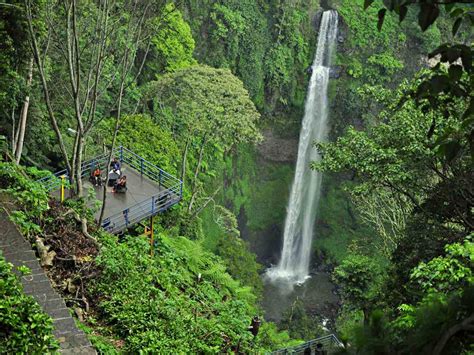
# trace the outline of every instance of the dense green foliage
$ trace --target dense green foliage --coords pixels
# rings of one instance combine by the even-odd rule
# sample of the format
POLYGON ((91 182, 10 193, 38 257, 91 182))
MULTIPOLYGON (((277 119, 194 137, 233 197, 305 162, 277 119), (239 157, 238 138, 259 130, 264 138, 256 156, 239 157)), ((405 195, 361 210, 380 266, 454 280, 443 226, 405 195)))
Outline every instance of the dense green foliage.
POLYGON ((264 2, 246 0, 244 1, 221 1, 202 4, 190 2, 185 5, 193 32, 198 41, 197 57, 204 62, 216 67, 230 68, 244 83, 257 107, 270 113, 270 109, 287 110, 293 106, 302 107, 304 99, 304 71, 311 61, 310 49, 314 32, 311 25, 312 16, 317 9, 316 1, 297 1, 289 2, 277 0, 264 2))
MULTIPOLYGON (((284 221, 293 168, 288 159, 275 159, 255 148, 264 134, 296 144, 314 46, 321 7, 338 9, 339 17, 338 47, 330 87, 331 143, 318 145, 325 159, 314 167, 326 172, 316 230, 315 250, 316 261, 335 264, 334 276, 344 303, 336 328, 360 353, 470 351, 466 338, 472 326, 472 151, 472 50, 468 21, 472 21, 472 7, 426 1, 278 0, 91 2, 68 0, 58 5, 51 1, 15 1, 0 5, 0 133, 12 151, 18 143, 23 113, 28 113, 22 163, 43 168, 80 168, 81 159, 110 149, 115 140, 184 181, 184 201, 156 219, 157 243, 154 257, 148 256, 149 246, 138 229, 119 239, 90 228, 99 248, 94 277, 86 274, 93 311, 85 317, 93 342, 100 351, 151 352, 265 352, 290 343, 289 336, 309 338, 322 334, 314 317, 307 316, 302 302, 295 302, 280 325, 286 332, 279 333, 275 325, 264 322, 256 340, 247 329, 251 318, 262 311, 256 306, 262 293, 261 266, 251 248, 266 262, 274 257, 284 221), (436 67, 432 70, 413 75, 428 64, 436 67), (426 55, 444 41, 449 43, 426 55)), ((11 164, 0 163, 0 187, 16 199, 19 208, 11 217, 29 238, 42 237, 50 224, 47 194, 26 176, 38 178, 46 173, 30 168, 26 174, 11 164)), ((86 198, 66 204, 92 224, 91 202, 86 198)))
POLYGON ((379 290, 381 278, 380 271, 380 266, 369 258, 363 255, 358 255, 354 253, 344 259, 342 263, 335 269, 333 273, 336 283, 342 287, 342 295, 346 302, 354 307, 363 311, 366 322, 367 321, 370 309, 370 305, 380 296, 378 292, 379 290))
POLYGON ((216 69, 205 66, 194 66, 174 73, 162 76, 158 81, 149 84, 149 97, 154 99, 155 106, 166 112, 166 108, 174 112, 173 121, 164 123, 182 136, 187 135, 216 144, 220 144, 223 148, 229 149, 237 143, 252 142, 259 140, 259 135, 256 125, 259 115, 247 92, 243 87, 240 80, 224 69, 216 69))
POLYGON ((12 271, 12 265, 6 262, 0 252, 0 352, 5 353, 41 353, 52 352, 58 349, 58 343, 52 334, 53 326, 51 318, 44 313, 33 298, 24 294, 20 282, 17 277, 12 271))
MULTIPOLYGON (((472 169, 472 82, 469 76, 472 69, 472 50, 467 46, 446 45, 433 53, 441 53, 440 63, 431 71, 423 72, 409 84, 403 82, 395 93, 382 88, 366 86, 358 91, 359 95, 376 103, 377 109, 364 113, 364 131, 357 127, 349 127, 335 142, 317 145, 323 156, 323 161, 313 164, 316 169, 335 172, 352 172, 352 183, 346 183, 345 188, 356 203, 356 209, 364 221, 374 229, 374 244, 383 246, 377 254, 387 261, 375 266, 366 255, 358 255, 352 252, 334 271, 335 280, 341 286, 345 304, 339 327, 361 353, 469 353, 472 349, 472 294, 472 234, 473 230, 472 169), (389 276, 383 280, 374 273, 379 273, 381 266, 389 276), (363 311, 364 324, 359 323, 357 310, 363 311), (453 63, 457 58, 461 59, 462 66, 453 63)), ((426 18, 425 14, 438 5, 428 4, 417 20, 424 31, 437 17, 426 18)), ((392 29, 390 22, 384 21, 385 9, 378 12, 379 26, 388 24, 388 34, 392 29)), ((402 22, 407 11, 394 5, 402 22)))
MULTIPOLYGON (((464 104, 460 101, 454 106, 447 100, 442 108, 424 113, 410 101, 397 108, 398 97, 388 99, 388 109, 377 115, 364 132, 351 127, 334 143, 318 145, 324 155, 323 161, 315 166, 320 169, 339 171, 354 171, 357 183, 347 184, 346 188, 358 202, 357 209, 377 231, 375 242, 386 246, 385 255, 391 260, 387 270, 390 276, 382 285, 374 276, 362 279, 353 276, 358 272, 353 262, 367 267, 368 258, 351 255, 335 271, 336 280, 343 288, 343 292, 349 304, 364 311, 367 326, 357 337, 361 349, 376 351, 378 344, 388 344, 401 349, 421 349, 425 346, 433 350, 456 323, 469 319, 469 302, 465 303, 473 280, 469 276, 472 269, 471 245, 468 239, 463 245, 450 243, 464 241, 472 231, 472 201, 469 197, 472 191, 472 168, 468 142, 460 138, 460 148, 455 157, 450 158, 433 147, 433 143, 444 135, 445 131, 457 126, 457 119, 464 110, 464 104), (367 307, 374 309, 380 307, 392 310, 389 317, 382 317, 375 311, 370 319, 367 307), (441 319, 436 316, 439 307, 454 308, 446 314, 459 313, 441 319), (386 295, 383 301, 372 297, 373 292, 386 295), (428 134, 433 121, 437 122, 436 129, 428 134), (434 323, 439 331, 427 333, 434 323), (392 307, 397 307, 401 313, 394 311, 392 307), (391 333, 392 338, 382 338, 391 333), (390 201, 383 205, 379 201, 390 201)), ((439 347, 466 348, 467 344, 460 338, 449 344, 449 338, 439 347)), ((399 96, 409 87, 401 86, 399 96)))
POLYGON ((204 252, 197 243, 181 238, 175 239, 159 238, 155 257, 151 258, 148 254, 149 245, 145 238, 132 237, 117 245, 115 239, 104 241, 103 250, 97 261, 103 271, 95 290, 101 296, 100 307, 106 319, 126 342, 126 351, 165 351, 170 348, 178 352, 217 352, 237 345, 240 339, 242 349, 249 347, 252 336, 246 330, 254 310, 251 305, 254 297, 248 288, 242 288, 225 273, 225 268, 214 259, 211 254, 204 252))
MULTIPOLYGON (((137 154, 160 167, 171 174, 177 174, 177 166, 180 155, 180 150, 176 142, 173 138, 171 132, 156 124, 149 115, 142 114, 138 114, 124 117, 120 126, 120 130, 117 137, 119 144, 130 149, 137 154)), ((106 138, 105 142, 110 144, 110 133, 113 129, 111 120, 104 122, 98 130, 99 135, 106 138)))
POLYGON ((191 30, 187 22, 183 18, 179 10, 176 9, 174 4, 168 3, 164 9, 164 20, 156 19, 156 24, 157 30, 152 39, 153 51, 148 61, 148 66, 151 72, 157 73, 164 72, 170 72, 187 67, 196 63, 193 54, 195 42, 191 34, 191 30))
POLYGON ((280 324, 281 329, 287 330, 292 337, 306 339, 315 339, 326 334, 318 319, 313 318, 308 315, 302 301, 298 299, 296 299, 289 309, 283 314, 283 318, 280 324))
MULTIPOLYGON (((274 325, 264 322, 256 339, 247 329, 253 316, 261 312, 256 305, 257 296, 261 290, 254 256, 248 253, 239 240, 233 215, 229 212, 222 211, 222 228, 234 244, 223 242, 218 248, 220 254, 225 257, 232 253, 233 258, 221 259, 203 248, 200 241, 192 241, 187 238, 174 236, 175 228, 160 234, 156 240, 154 256, 150 256, 150 243, 145 236, 126 236, 118 238, 96 230, 93 236, 99 240, 100 252, 94 262, 95 268, 100 271, 87 286, 87 294, 93 302, 94 309, 85 320, 91 326, 101 325, 96 329, 111 339, 122 339, 120 349, 115 349, 108 340, 86 328, 95 347, 108 352, 123 351, 131 352, 150 351, 167 352, 170 348, 180 352, 208 352, 215 353, 238 348, 244 351, 267 351, 293 343, 287 333, 277 331, 274 325), (243 284, 230 276, 227 270, 242 280, 243 284)), ((44 191, 26 177, 22 169, 10 163, 0 163, 0 179, 5 192, 16 198, 23 208, 20 212, 26 218, 16 221, 22 229, 32 237, 42 237, 45 229, 56 221, 45 218, 40 225, 26 231, 25 224, 35 220, 48 208, 48 198, 44 191), (29 194, 28 204, 23 205, 21 196, 29 194), (42 193, 34 195, 35 189, 42 193)), ((93 218, 89 211, 85 211, 81 203, 69 202, 68 207, 79 213, 86 213, 86 218, 93 218)), ((44 346, 41 342, 32 339, 32 346, 44 346)), ((12 312, 8 304, 5 309, 12 312)), ((31 171, 37 175, 41 172, 31 171)))

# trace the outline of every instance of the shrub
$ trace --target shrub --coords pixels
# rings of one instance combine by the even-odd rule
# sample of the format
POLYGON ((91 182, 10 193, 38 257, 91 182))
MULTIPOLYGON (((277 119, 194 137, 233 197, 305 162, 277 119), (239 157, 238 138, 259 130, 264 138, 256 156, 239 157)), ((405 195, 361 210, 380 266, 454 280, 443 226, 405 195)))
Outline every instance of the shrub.
POLYGON ((11 271, 12 265, 7 263, 0 253, 0 353, 45 353, 52 352, 60 346, 52 334, 53 327, 51 318, 42 311, 40 307, 32 297, 24 294, 20 283, 18 279, 11 271))

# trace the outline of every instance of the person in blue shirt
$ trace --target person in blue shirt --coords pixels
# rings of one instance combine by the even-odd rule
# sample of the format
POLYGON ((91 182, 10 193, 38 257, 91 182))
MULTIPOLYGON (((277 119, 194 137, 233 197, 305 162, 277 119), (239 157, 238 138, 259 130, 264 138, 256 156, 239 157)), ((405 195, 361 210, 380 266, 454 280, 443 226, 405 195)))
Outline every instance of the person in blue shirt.
POLYGON ((111 172, 110 170, 109 174, 113 172, 114 173, 118 174, 120 176, 121 174, 121 170, 120 172, 121 167, 120 163, 117 158, 114 158, 112 162, 111 163, 111 172))
POLYGON ((114 186, 117 181, 118 178, 122 175, 121 170, 121 166, 119 160, 115 157, 111 163, 110 168, 111 166, 111 170, 109 172, 108 176, 109 180, 108 182, 108 186, 114 186))

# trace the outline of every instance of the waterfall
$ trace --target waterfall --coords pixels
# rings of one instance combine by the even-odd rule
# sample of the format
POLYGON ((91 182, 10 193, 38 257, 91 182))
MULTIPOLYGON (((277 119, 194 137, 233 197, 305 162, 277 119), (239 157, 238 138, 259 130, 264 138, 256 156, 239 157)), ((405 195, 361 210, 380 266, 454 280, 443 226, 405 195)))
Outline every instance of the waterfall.
POLYGON ((314 58, 305 106, 305 111, 300 134, 296 169, 291 191, 284 230, 284 240, 280 262, 267 271, 267 275, 271 280, 284 279, 291 283, 299 283, 304 281, 308 276, 314 225, 320 195, 322 174, 311 170, 310 165, 311 161, 316 161, 320 159, 318 152, 311 144, 315 141, 320 142, 325 140, 327 131, 328 105, 327 92, 331 59, 337 33, 338 17, 336 12, 331 10, 323 13, 320 26, 316 53, 314 58))

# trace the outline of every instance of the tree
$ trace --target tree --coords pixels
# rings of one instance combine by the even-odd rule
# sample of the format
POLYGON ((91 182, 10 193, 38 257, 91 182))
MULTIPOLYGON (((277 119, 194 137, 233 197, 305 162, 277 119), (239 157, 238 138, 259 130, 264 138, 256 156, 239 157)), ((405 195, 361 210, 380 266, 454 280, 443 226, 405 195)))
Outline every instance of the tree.
POLYGON ((280 323, 280 328, 287 331, 294 339, 314 339, 324 335, 325 332, 320 323, 320 321, 308 315, 305 308, 304 303, 301 299, 297 298, 283 314, 283 318, 280 323))
MULTIPOLYGON (((450 161, 462 148, 462 140, 473 140, 474 134, 474 111, 473 88, 474 82, 472 77, 473 65, 473 46, 461 42, 458 37, 458 43, 445 43, 429 54, 429 58, 439 57, 438 62, 430 72, 419 85, 417 89, 407 93, 403 101, 412 99, 423 107, 424 111, 437 110, 440 100, 448 100, 454 103, 457 98, 465 102, 464 112, 456 117, 461 123, 460 127, 444 133, 432 147, 437 148, 440 155, 450 161)), ((471 0, 447 0, 443 2, 435 2, 428 0, 416 0, 408 1, 400 0, 391 0, 388 4, 384 1, 378 13, 378 26, 379 32, 382 28, 387 10, 392 11, 398 14, 400 23, 404 20, 410 8, 418 8, 418 23, 422 31, 426 31, 440 16, 442 7, 451 18, 455 19, 452 26, 452 37, 456 37, 463 23, 473 24, 474 18, 474 13, 471 0)), ((364 8, 366 9, 373 4, 375 0, 364 0, 364 8)), ((429 133, 437 127, 437 121, 433 120, 429 133)), ((474 144, 470 144, 470 153, 474 158, 474 144)), ((469 43, 469 37, 465 42, 469 43)))
MULTIPOLYGON (((430 58, 439 55, 438 63, 430 70, 420 73, 410 85, 404 85, 390 104, 370 122, 365 133, 351 128, 333 144, 318 145, 324 154, 323 162, 314 166, 324 170, 337 171, 349 170, 354 173, 354 186, 350 192, 365 198, 369 196, 382 197, 388 190, 393 201, 388 205, 394 205, 403 198, 410 203, 403 214, 404 228, 399 231, 398 241, 391 255, 390 275, 385 282, 381 306, 386 308, 373 314, 378 319, 376 323, 365 324, 360 334, 364 334, 365 344, 356 343, 357 350, 366 353, 386 352, 380 346, 389 343, 395 353, 461 353, 472 348, 469 338, 472 334, 474 318, 472 311, 472 271, 470 236, 474 228, 473 211, 474 202, 472 158, 473 154, 472 46, 452 43, 443 45, 431 53, 430 58), (464 245, 458 244, 467 238, 464 245)), ((422 0, 406 1, 393 0, 384 4, 379 13, 379 31, 382 27, 387 10, 397 12, 402 22, 411 7, 419 7, 419 25, 424 32, 439 16, 442 3, 422 0)), ((452 34, 456 35, 464 19, 472 20, 472 8, 463 1, 445 1, 445 10, 455 19, 452 34)), ((375 1, 365 1, 366 8, 375 1)), ((370 213, 371 217, 378 217, 379 213, 370 213)), ((375 206, 383 200, 369 203, 375 206)), ((386 219, 388 225, 395 223, 386 219)))
MULTIPOLYGON (((95 3, 80 3, 75 0, 67 1, 58 6, 52 2, 47 2, 42 20, 48 26, 46 34, 41 35, 34 16, 35 4, 28 0, 24 4, 32 49, 39 75, 48 115, 54 130, 71 179, 75 181, 77 195, 82 196, 82 165, 85 140, 96 123, 101 120, 106 112, 117 112, 117 116, 121 115, 123 97, 126 90, 131 84, 130 78, 135 67, 135 58, 138 47, 147 48, 146 24, 151 15, 152 10, 160 9, 161 5, 160 1, 145 4, 137 3, 102 1, 95 3), (71 149, 68 149, 68 138, 63 135, 63 130, 73 125, 74 138, 71 149), (50 59, 56 64, 49 67, 50 59), (59 120, 58 117, 66 117, 66 120, 59 120)), ((141 72, 143 64, 136 71, 141 72)))
POLYGON ((6 116, 11 116, 11 129, 10 133, 11 149, 13 157, 17 164, 20 162, 22 154, 30 102, 31 89, 33 77, 33 60, 31 51, 28 45, 29 40, 28 33, 23 10, 21 6, 21 1, 13 1, 8 4, 0 4, 2 10, 0 18, 0 32, 3 39, 1 46, 0 44, 2 54, 0 57, 0 76, 2 84, 0 84, 0 105, 2 106, 6 116), (20 118, 16 119, 17 113, 20 118), (20 108, 19 115, 17 109, 20 108))
POLYGON ((249 246, 247 242, 241 239, 236 217, 231 211, 221 206, 217 205, 214 209, 216 223, 220 226, 224 233, 219 239, 216 250, 216 254, 222 257, 222 259, 230 275, 241 282, 244 285, 252 287, 256 295, 260 297, 263 291, 263 285, 259 273, 261 269, 261 265, 256 262, 256 255, 249 250, 249 246))
MULTIPOLYGON (((196 60, 193 57, 193 52, 195 48, 195 44, 189 24, 183 18, 181 13, 172 2, 164 7, 164 15, 162 20, 158 18, 151 23, 154 28, 154 32, 152 36, 152 49, 146 64, 148 70, 155 75, 167 72, 172 72, 196 64, 196 60)), ((153 75, 152 80, 156 79, 153 75)))
POLYGON ((407 219, 413 208, 412 204, 407 199, 404 195, 400 196, 395 195, 387 189, 381 189, 375 192, 364 194, 352 194, 351 198, 362 220, 374 228, 381 239, 385 256, 390 257, 393 251, 399 243, 399 241, 405 230, 407 219))
POLYGON ((380 290, 381 277, 380 272, 380 266, 367 256, 352 254, 345 259, 339 266, 334 269, 333 276, 335 281, 341 288, 343 299, 355 308, 363 311, 364 317, 364 322, 368 324, 370 317, 370 312, 373 306, 373 303, 379 294, 380 290))
POLYGON ((262 138, 255 124, 260 116, 240 80, 227 69, 216 69, 206 66, 193 66, 160 77, 156 82, 151 83, 147 90, 147 97, 154 101, 156 114, 172 112, 171 120, 163 123, 179 137, 184 143, 182 162, 182 179, 186 177, 187 152, 190 146, 197 146, 197 161, 191 183, 191 197, 188 207, 188 212, 191 212, 198 193, 198 177, 201 171, 204 154, 212 148, 218 146, 227 151, 237 144, 242 143, 256 143, 262 138))
MULTIPOLYGON (((180 153, 177 143, 173 138, 170 132, 155 124, 150 116, 143 114, 137 114, 135 115, 124 115, 121 121, 117 139, 122 145, 132 150, 139 155, 149 161, 171 174, 176 174, 180 153), (153 149, 149 148, 153 145, 153 149)), ((114 128, 115 120, 104 120, 97 129, 98 136, 104 137, 106 145, 110 145, 111 141, 110 132, 113 132, 114 128)))

